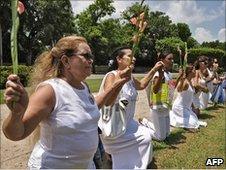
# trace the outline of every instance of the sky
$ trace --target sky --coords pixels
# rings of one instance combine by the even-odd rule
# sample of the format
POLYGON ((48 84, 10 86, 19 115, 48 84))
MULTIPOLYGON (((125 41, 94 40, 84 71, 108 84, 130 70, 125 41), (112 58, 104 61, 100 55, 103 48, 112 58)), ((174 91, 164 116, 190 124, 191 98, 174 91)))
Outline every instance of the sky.
MULTIPOLYGON (((225 16, 225 12, 226 0, 145 0, 144 3, 150 7, 151 11, 161 11, 168 15, 173 22, 174 23, 182 22, 188 24, 194 38, 200 43, 204 42, 204 41, 208 42, 218 40, 224 43, 226 34, 225 21, 226 20, 225 16)), ((135 0, 114 0, 113 6, 116 8, 116 12, 110 17, 116 17, 116 18, 120 17, 121 12, 131 5, 136 2, 142 2, 135 0)), ((74 14, 78 14, 81 12, 91 4, 93 3, 93 0, 71 0, 73 10, 74 14)))

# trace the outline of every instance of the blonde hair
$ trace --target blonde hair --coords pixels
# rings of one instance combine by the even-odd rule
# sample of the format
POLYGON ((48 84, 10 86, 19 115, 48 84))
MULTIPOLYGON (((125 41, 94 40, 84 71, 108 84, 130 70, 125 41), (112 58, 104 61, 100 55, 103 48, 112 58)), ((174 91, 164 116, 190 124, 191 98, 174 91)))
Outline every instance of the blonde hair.
POLYGON ((62 37, 50 51, 43 52, 40 56, 39 55, 35 61, 34 68, 30 76, 30 83, 29 81, 30 86, 34 88, 41 82, 51 78, 58 77, 62 75, 63 66, 61 60, 60 60, 63 55, 66 54, 68 50, 73 52, 74 53, 78 52, 78 48, 79 44, 83 43, 87 43, 86 39, 82 37, 73 35, 72 36, 62 37))
MULTIPOLYGON (((61 61, 61 57, 64 55, 67 55, 68 50, 69 51, 75 54, 78 50, 78 46, 82 43, 87 43, 86 39, 82 37, 74 35, 70 36, 67 36, 60 39, 56 44, 50 51, 46 51, 44 52, 39 56, 37 58, 34 65, 33 70, 30 75, 29 86, 30 84, 31 89, 28 91, 32 92, 29 94, 31 94, 35 91, 36 87, 40 82, 56 77, 62 76, 63 65, 61 61)), ((40 136, 40 127, 38 126, 32 134, 33 136, 31 137, 32 141, 30 141, 33 146, 39 138, 40 136)))

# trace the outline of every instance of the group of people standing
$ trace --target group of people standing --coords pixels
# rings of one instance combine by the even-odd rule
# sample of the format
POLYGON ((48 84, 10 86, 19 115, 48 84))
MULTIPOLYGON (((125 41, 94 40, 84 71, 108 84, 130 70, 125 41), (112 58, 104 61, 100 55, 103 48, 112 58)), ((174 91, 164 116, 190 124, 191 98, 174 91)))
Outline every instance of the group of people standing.
POLYGON ((94 96, 91 94, 88 86, 84 81, 87 77, 91 75, 93 56, 90 48, 87 42, 83 37, 75 36, 68 36, 59 40, 53 48, 49 51, 44 53, 37 58, 31 78, 32 84, 36 87, 33 94, 29 97, 25 89, 21 83, 17 75, 10 75, 6 84, 5 96, 5 100, 10 112, 8 116, 4 121, 2 129, 6 137, 15 141, 24 139, 32 133, 35 129, 40 128, 40 136, 34 147, 28 162, 29 168, 46 169, 67 169, 71 168, 90 169, 95 169, 93 158, 99 144, 112 159, 112 169, 146 169, 153 156, 152 139, 159 140, 164 140, 170 133, 170 125, 177 127, 193 128, 197 128, 201 125, 205 126, 205 122, 199 121, 197 115, 202 103, 206 103, 201 98, 202 93, 211 93, 207 84, 217 77, 210 72, 203 69, 203 61, 200 56, 197 62, 197 68, 193 65, 187 66, 185 70, 181 72, 175 87, 170 71, 173 63, 173 54, 169 51, 162 52, 159 56, 159 60, 151 70, 140 81, 131 74, 134 67, 135 59, 132 55, 132 50, 128 47, 123 47, 115 50, 112 57, 111 70, 104 78, 98 94, 94 96), (106 106, 114 107, 122 98, 126 100, 125 116, 126 128, 125 133, 116 138, 112 139, 106 138, 102 132, 103 128, 99 120, 101 116, 100 109, 106 106), (150 107, 150 119, 140 118, 138 122, 134 119, 135 109, 135 105, 137 98, 137 90, 147 89, 147 94, 150 107), (200 104, 195 103, 195 95, 199 98, 200 104), (172 111, 169 110, 172 104, 172 111), (202 80, 206 81, 202 85, 202 80))

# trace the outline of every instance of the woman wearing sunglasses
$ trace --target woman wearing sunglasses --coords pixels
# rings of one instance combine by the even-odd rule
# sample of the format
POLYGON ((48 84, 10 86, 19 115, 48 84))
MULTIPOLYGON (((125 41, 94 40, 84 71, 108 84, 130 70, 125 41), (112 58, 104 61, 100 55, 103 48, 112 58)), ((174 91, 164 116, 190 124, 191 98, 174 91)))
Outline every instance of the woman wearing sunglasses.
POLYGON ((98 145, 98 121, 100 116, 99 109, 115 89, 129 79, 126 74, 117 80, 108 91, 100 94, 94 98, 90 92, 88 86, 83 82, 91 73, 93 60, 90 48, 86 41, 83 37, 75 36, 69 36, 60 39, 50 51, 44 53, 38 57, 35 63, 34 70, 31 78, 32 82, 32 86, 36 88, 33 94, 28 99, 28 95, 20 81, 18 75, 10 75, 6 84, 5 99, 7 105, 11 112, 4 121, 2 129, 6 137, 14 141, 21 140, 29 136, 40 124, 40 136, 30 156, 28 164, 29 168, 42 169, 87 169, 94 168, 93 157, 98 145))
POLYGON ((196 92, 195 93, 193 103, 193 108, 194 112, 198 115, 200 114, 200 109, 204 109, 207 108, 210 96, 209 97, 209 92, 212 91, 212 82, 214 78, 211 73, 209 69, 207 68, 208 64, 208 57, 204 56, 199 56, 197 61, 195 62, 196 72, 196 77, 193 79, 195 83, 196 92))

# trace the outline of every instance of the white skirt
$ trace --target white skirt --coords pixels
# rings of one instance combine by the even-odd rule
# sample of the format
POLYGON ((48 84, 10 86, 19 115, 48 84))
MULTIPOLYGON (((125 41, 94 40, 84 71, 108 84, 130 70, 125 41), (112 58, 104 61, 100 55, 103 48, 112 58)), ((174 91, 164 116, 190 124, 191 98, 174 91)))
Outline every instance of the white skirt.
POLYGON ((187 108, 180 107, 176 106, 174 106, 170 112, 170 125, 176 127, 193 128, 197 129, 198 128, 200 124, 199 123, 198 117, 196 115, 191 109, 187 108))
POLYGON ((150 109, 150 120, 149 118, 150 123, 148 124, 153 124, 149 126, 151 126, 153 130, 152 138, 156 140, 161 141, 165 139, 170 133, 170 122, 169 113, 169 109, 165 108, 160 108, 162 109, 150 109))
POLYGON ((200 103, 200 108, 202 109, 206 109, 208 105, 209 99, 209 93, 207 93, 201 92, 200 97, 199 95, 200 103))
POLYGON ((110 154, 111 154, 113 163, 113 169, 146 169, 148 165, 151 161, 153 156, 152 151, 151 134, 150 130, 146 127, 133 120, 128 123, 127 129, 124 135, 120 136, 119 138, 113 139, 104 139, 102 135, 100 135, 101 138, 106 152, 110 154))

